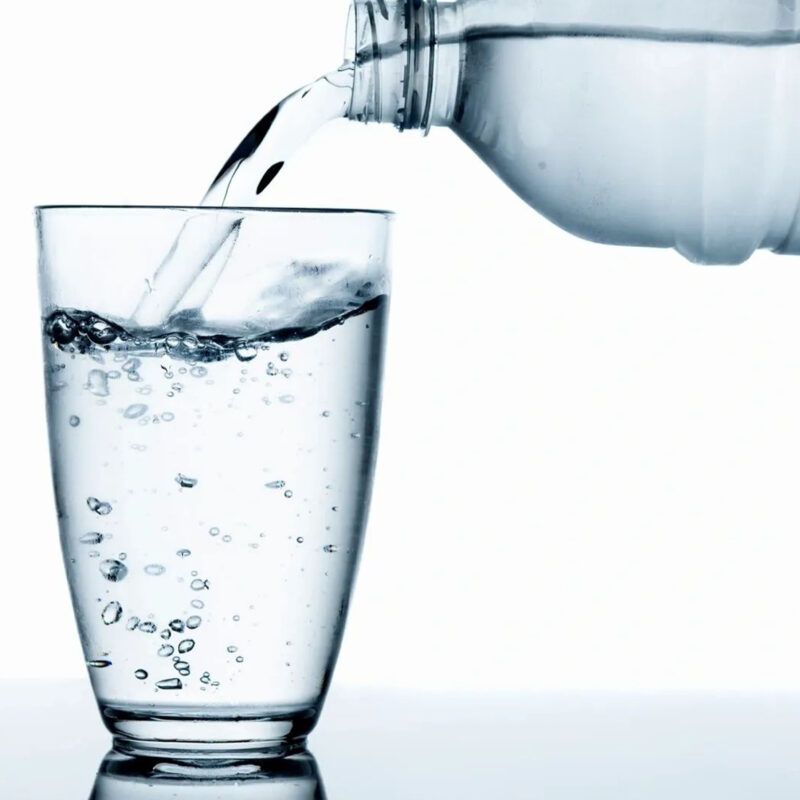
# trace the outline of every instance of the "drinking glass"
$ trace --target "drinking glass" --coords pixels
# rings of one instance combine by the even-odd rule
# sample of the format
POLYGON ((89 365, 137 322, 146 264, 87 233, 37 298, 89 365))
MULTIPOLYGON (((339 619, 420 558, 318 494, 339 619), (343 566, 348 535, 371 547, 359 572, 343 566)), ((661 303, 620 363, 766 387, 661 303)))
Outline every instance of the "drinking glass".
POLYGON ((277 756, 297 751, 318 718, 340 645, 369 506, 379 423, 380 390, 389 290, 387 248, 391 214, 373 211, 178 208, 44 207, 37 210, 51 458, 63 554, 86 663, 102 715, 119 751, 177 759, 277 756))

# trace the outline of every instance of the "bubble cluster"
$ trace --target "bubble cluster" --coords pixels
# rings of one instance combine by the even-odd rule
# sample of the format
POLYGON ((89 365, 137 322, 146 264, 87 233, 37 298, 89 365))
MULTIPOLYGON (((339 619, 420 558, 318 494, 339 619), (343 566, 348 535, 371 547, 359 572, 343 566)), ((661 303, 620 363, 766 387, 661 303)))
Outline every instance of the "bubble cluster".
MULTIPOLYGON (((327 627, 311 597, 297 591, 295 582, 321 581, 341 563, 320 553, 350 552, 351 503, 346 499, 354 483, 335 472, 360 468, 361 448, 348 443, 351 432, 371 430, 371 420, 353 408, 342 380, 329 395, 326 370, 337 368, 338 351, 329 350, 332 342, 348 338, 337 330, 318 351, 286 346, 314 333, 304 316, 290 332, 241 340, 214 332, 217 322, 183 310, 174 316, 175 329, 129 331, 75 311, 49 318, 47 330, 59 361, 53 375, 66 387, 51 403, 64 448, 81 448, 81 471, 66 488, 80 487, 79 506, 90 489, 101 496, 86 498, 89 513, 74 514, 74 498, 58 498, 65 514, 67 554, 91 595, 90 601, 80 598, 94 669, 108 668, 104 688, 124 702, 159 702, 154 690, 179 692, 185 704, 203 703, 197 693, 222 685, 212 698, 220 703, 237 702, 236 692, 270 672, 269 662, 287 637, 282 618, 275 629, 274 615, 299 614, 315 629, 327 627), (347 511, 339 526, 329 517, 333 502, 347 511), (280 593, 289 591, 298 608, 284 611, 280 593), (270 647, 254 647, 247 637, 252 635, 270 647)), ((287 680, 306 681, 306 648, 296 647, 298 665, 287 680)), ((243 322, 239 335, 255 332, 243 322)))
POLYGON ((112 511, 112 507, 108 502, 100 501, 97 497, 87 497, 87 505, 91 511, 101 516, 108 516, 112 511))

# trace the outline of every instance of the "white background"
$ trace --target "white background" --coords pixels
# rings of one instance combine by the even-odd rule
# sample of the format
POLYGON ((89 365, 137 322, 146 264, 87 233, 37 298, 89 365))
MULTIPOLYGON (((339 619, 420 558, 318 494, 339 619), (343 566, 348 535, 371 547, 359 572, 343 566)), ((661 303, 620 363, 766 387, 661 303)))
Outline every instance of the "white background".
MULTIPOLYGON (((397 210, 394 298, 380 463, 368 541, 337 680, 341 682, 428 688, 796 688, 800 683, 798 480, 800 469, 800 271, 796 260, 764 255, 739 268, 695 268, 671 253, 603 248, 570 238, 530 211, 447 130, 426 138, 342 122, 319 134, 273 186, 270 203, 380 207, 397 210)), ((4 12, 0 66, 3 82, 1 229, 3 254, 2 547, 0 562, 0 677, 78 676, 84 671, 60 560, 46 451, 32 208, 37 203, 195 204, 233 146, 278 98, 339 63, 344 35, 346 1, 142 0, 137 3, 41 0, 14 4, 4 12)))

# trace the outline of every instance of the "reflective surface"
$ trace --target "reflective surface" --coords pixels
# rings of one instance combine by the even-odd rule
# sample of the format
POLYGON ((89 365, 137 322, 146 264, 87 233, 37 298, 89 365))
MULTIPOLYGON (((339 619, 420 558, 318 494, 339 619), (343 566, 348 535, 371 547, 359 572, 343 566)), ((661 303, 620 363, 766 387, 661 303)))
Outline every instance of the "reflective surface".
POLYGON ((106 757, 100 767, 90 800, 162 800, 197 800, 201 798, 230 798, 234 800, 324 800, 325 794, 316 760, 309 753, 301 753, 284 758, 249 764, 207 764, 190 767, 149 758, 135 758, 111 752, 106 757))
POLYGON ((0 796, 5 800, 49 799, 66 800, 160 800, 166 798, 245 800, 525 800, 641 800, 786 800, 800 795, 800 767, 796 758, 800 732, 800 695, 616 695, 450 696, 335 689, 319 729, 310 739, 314 757, 302 754, 284 762, 191 772, 155 761, 134 761, 117 757, 103 760, 110 745, 86 685, 82 682, 58 685, 2 684, 0 739, 0 796))

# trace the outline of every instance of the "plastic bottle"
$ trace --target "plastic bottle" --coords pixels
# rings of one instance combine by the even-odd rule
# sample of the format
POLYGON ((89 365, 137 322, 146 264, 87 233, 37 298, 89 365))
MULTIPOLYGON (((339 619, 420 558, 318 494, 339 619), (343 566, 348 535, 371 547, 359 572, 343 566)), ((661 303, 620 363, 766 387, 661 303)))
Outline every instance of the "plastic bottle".
POLYGON ((401 130, 427 130, 432 126, 449 127, 527 203, 561 227, 585 239, 612 244, 674 248, 696 263, 741 263, 762 247, 781 253, 800 253, 800 13, 794 0, 460 0, 453 2, 430 0, 354 0, 348 27, 348 56, 356 65, 350 119, 394 124, 401 130))

